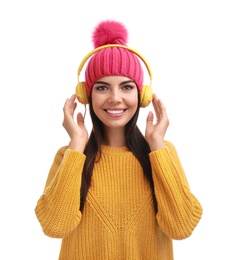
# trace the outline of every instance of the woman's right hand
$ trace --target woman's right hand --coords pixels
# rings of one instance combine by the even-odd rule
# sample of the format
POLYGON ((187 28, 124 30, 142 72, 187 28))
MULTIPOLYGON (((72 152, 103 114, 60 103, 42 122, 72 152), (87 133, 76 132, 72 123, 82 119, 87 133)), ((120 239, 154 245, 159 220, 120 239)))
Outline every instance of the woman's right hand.
POLYGON ((75 110, 77 106, 76 97, 74 93, 70 98, 66 99, 66 101, 63 108, 64 116, 63 122, 62 124, 65 129, 70 137, 71 140, 69 144, 69 148, 75 150, 82 152, 83 152, 88 139, 88 133, 86 128, 84 124, 84 118, 82 114, 83 113, 78 113, 76 117, 76 121, 75 123, 74 114, 75 110))

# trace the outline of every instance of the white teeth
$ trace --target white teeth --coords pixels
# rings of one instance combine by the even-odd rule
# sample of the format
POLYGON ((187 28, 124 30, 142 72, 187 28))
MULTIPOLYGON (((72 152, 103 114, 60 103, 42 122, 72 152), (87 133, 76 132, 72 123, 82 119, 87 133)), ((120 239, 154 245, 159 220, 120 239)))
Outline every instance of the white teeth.
POLYGON ((124 111, 122 110, 107 110, 108 113, 117 114, 122 113, 124 111))

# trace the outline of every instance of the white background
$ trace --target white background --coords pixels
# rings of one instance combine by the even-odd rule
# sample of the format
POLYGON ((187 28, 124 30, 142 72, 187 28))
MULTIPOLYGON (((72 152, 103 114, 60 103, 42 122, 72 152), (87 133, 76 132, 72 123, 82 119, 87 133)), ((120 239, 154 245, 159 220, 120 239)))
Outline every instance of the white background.
MULTIPOLYGON (((129 30, 129 45, 144 55, 149 62, 153 72, 153 89, 165 104, 170 120, 170 124, 166 138, 175 144, 184 167, 192 190, 201 202, 204 209, 203 217, 191 236, 184 241, 174 241, 175 260, 231 259, 230 242, 231 225, 230 200, 230 147, 231 143, 230 130, 231 44, 231 9, 228 0, 194 0, 128 1, 121 0, 113 1, 99 0, 95 1, 23 0, 3 0, 0 4, 0 99, 1 126, 0 131, 1 157, 0 203, 1 207, 0 220, 1 247, 0 259, 51 260, 58 259, 60 240, 48 238, 43 233, 33 211, 42 192, 51 162, 58 148, 68 143, 68 137, 62 126, 63 115, 62 110, 65 99, 73 93, 77 82, 76 71, 81 60, 93 47, 90 39, 93 28, 100 20, 115 19, 124 23, 129 30)), ((150 108, 142 109, 139 124, 143 131, 147 112, 150 108)))

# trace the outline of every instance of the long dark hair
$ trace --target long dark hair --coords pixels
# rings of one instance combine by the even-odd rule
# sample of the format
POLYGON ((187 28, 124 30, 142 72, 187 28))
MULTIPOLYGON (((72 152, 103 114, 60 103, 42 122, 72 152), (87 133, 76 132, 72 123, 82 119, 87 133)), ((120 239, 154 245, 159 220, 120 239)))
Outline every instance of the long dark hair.
MULTIPOLYGON (((84 153, 86 155, 86 159, 83 170, 82 177, 81 193, 80 210, 83 211, 84 205, 88 190, 90 186, 94 163, 100 159, 101 153, 101 145, 103 138, 104 132, 104 128, 103 124, 96 115, 93 110, 92 105, 92 99, 90 95, 89 102, 89 106, 90 114, 92 121, 93 128, 90 134, 88 142, 85 148, 84 153)), ((137 125, 137 123, 139 112, 139 105, 134 115, 125 127, 125 133, 126 145, 128 149, 132 151, 140 163, 143 169, 144 175, 147 179, 149 181, 153 196, 153 200, 154 206, 156 213, 158 208, 154 190, 154 184, 152 176, 151 166, 149 158, 150 148, 146 140, 137 125)), ((140 95, 138 95, 138 104, 140 104, 140 95)))

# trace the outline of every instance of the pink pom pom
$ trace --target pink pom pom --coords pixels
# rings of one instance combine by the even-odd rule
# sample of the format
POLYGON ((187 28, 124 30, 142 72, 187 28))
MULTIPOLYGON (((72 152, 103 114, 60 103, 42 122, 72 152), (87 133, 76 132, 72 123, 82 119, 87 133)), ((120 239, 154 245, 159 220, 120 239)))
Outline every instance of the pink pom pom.
POLYGON ((128 32, 124 25, 120 22, 107 20, 108 21, 103 21, 97 25, 92 35, 92 40, 94 47, 95 48, 108 44, 117 44, 126 45, 127 43, 128 36, 128 32))

